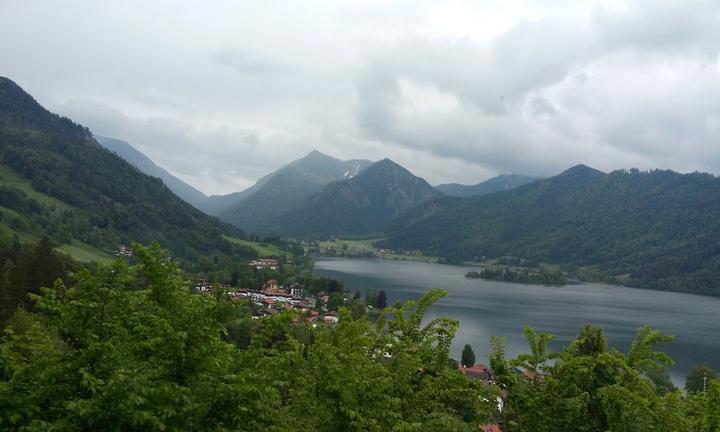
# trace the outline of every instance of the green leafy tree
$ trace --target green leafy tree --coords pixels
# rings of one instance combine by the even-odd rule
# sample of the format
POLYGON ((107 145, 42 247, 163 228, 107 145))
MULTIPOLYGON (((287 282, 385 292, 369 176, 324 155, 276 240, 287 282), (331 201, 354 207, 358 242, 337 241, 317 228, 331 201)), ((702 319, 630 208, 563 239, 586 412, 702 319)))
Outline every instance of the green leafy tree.
POLYGON ((376 299, 375 304, 378 309, 383 309, 388 306, 387 305, 387 296, 384 290, 380 290, 378 294, 376 299))
POLYGON ((332 311, 336 311, 345 304, 345 301, 342 294, 339 292, 332 292, 328 298, 327 309, 332 311))
POLYGON ((464 367, 470 367, 474 365, 476 360, 475 354, 472 348, 469 344, 466 344, 462 351, 460 364, 464 367))
POLYGON ((682 394, 675 390, 660 394, 645 372, 669 361, 665 354, 655 351, 656 344, 667 342, 670 338, 650 328, 641 328, 628 353, 624 354, 608 347, 604 334, 598 327, 585 326, 575 339, 557 355, 547 355, 546 342, 553 338, 525 329, 532 351, 509 361, 503 359, 503 345, 496 346, 491 357, 496 379, 508 392, 504 421, 509 431, 551 431, 555 430, 592 431, 648 431, 661 430, 692 431, 682 394), (521 374, 512 370, 511 365, 523 365, 524 370, 521 374), (545 362, 550 357, 554 358, 554 363, 545 362))
POLYGON ((707 389, 712 381, 718 380, 718 376, 716 372, 710 368, 704 365, 697 365, 692 368, 686 379, 685 391, 690 392, 702 392, 707 389))

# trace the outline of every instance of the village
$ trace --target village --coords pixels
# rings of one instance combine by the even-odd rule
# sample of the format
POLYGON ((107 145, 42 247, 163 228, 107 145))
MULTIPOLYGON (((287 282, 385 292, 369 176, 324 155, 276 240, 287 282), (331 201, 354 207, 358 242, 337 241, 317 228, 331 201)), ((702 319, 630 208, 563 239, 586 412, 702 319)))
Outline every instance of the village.
MULTIPOLYGON (((249 300, 254 306, 251 318, 256 319, 277 314, 283 311, 291 309, 299 312, 302 320, 312 325, 320 324, 333 325, 339 321, 339 314, 335 311, 326 310, 330 296, 327 291, 322 291, 314 295, 307 293, 303 285, 299 283, 294 283, 286 287, 279 284, 277 279, 269 279, 263 285, 261 289, 235 288, 227 284, 219 284, 218 287, 230 301, 249 300)), ((278 259, 258 259, 250 261, 249 265, 257 270, 279 270, 280 264, 278 259)), ((205 294, 212 292, 216 285, 203 280, 195 282, 193 289, 194 293, 205 294)))

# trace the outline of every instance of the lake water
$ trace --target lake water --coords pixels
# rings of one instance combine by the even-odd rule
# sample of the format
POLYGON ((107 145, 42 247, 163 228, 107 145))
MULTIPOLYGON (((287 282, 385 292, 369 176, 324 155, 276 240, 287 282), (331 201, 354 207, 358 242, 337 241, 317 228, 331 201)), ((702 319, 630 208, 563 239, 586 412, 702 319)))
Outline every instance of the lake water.
POLYGON ((507 337, 507 356, 529 351, 521 329, 525 324, 558 337, 552 348, 559 349, 573 339, 584 323, 602 326, 611 345, 626 352, 638 328, 646 324, 676 337, 676 341, 661 348, 677 362, 669 372, 675 384, 682 387, 688 370, 697 363, 703 363, 720 372, 720 299, 680 293, 654 291, 601 284, 583 284, 560 287, 550 287, 465 279, 466 267, 414 262, 324 258, 316 260, 315 275, 340 279, 351 291, 384 290, 388 297, 388 304, 418 298, 431 287, 445 288, 450 295, 431 307, 426 318, 445 316, 459 321, 460 325, 450 355, 459 360, 463 344, 472 344, 478 362, 486 362, 486 354, 490 352, 490 337, 494 335, 507 337))

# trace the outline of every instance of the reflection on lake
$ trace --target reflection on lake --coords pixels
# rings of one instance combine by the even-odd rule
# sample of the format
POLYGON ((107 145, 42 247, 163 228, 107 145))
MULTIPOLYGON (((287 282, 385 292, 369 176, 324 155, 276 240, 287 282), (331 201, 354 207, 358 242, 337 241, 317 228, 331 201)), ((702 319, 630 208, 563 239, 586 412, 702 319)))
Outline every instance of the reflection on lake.
POLYGON ((670 372, 675 385, 684 386, 686 372, 695 364, 702 363, 720 371, 720 299, 680 293, 654 291, 598 284, 583 284, 560 287, 550 287, 465 279, 466 267, 414 262, 348 259, 323 259, 316 261, 316 275, 341 279, 351 291, 384 290, 388 297, 388 304, 417 298, 430 288, 439 287, 448 290, 450 295, 431 307, 426 318, 445 316, 459 321, 460 325, 450 354, 458 360, 464 343, 471 343, 480 362, 490 350, 490 336, 506 336, 508 357, 528 350, 522 331, 524 325, 556 335, 553 348, 558 349, 572 340, 584 323, 602 326, 611 345, 626 352, 639 326, 647 324, 676 337, 676 341, 661 348, 677 362, 670 372))

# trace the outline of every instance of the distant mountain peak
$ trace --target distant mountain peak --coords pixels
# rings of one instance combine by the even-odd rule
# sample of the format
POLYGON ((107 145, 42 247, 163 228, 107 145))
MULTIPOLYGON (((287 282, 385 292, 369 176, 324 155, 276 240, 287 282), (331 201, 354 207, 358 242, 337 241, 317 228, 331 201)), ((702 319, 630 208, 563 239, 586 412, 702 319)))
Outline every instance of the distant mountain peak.
POLYGON ((391 160, 386 158, 371 165, 360 172, 357 176, 330 183, 320 191, 299 204, 280 218, 278 226, 279 231, 302 235, 379 235, 391 219, 401 213, 420 204, 442 196, 440 192, 436 190, 423 179, 414 175, 409 171, 391 160))
POLYGON ((298 160, 337 160, 337 159, 316 149, 313 149, 313 150, 303 157, 298 160))
POLYGON ((404 172, 411 173, 407 169, 388 158, 384 158, 369 166, 366 171, 368 172, 379 171, 400 170, 404 172))
POLYGON ((559 175, 572 174, 593 174, 591 175, 606 174, 601 171, 588 166, 584 164, 578 164, 569 168, 559 175))

